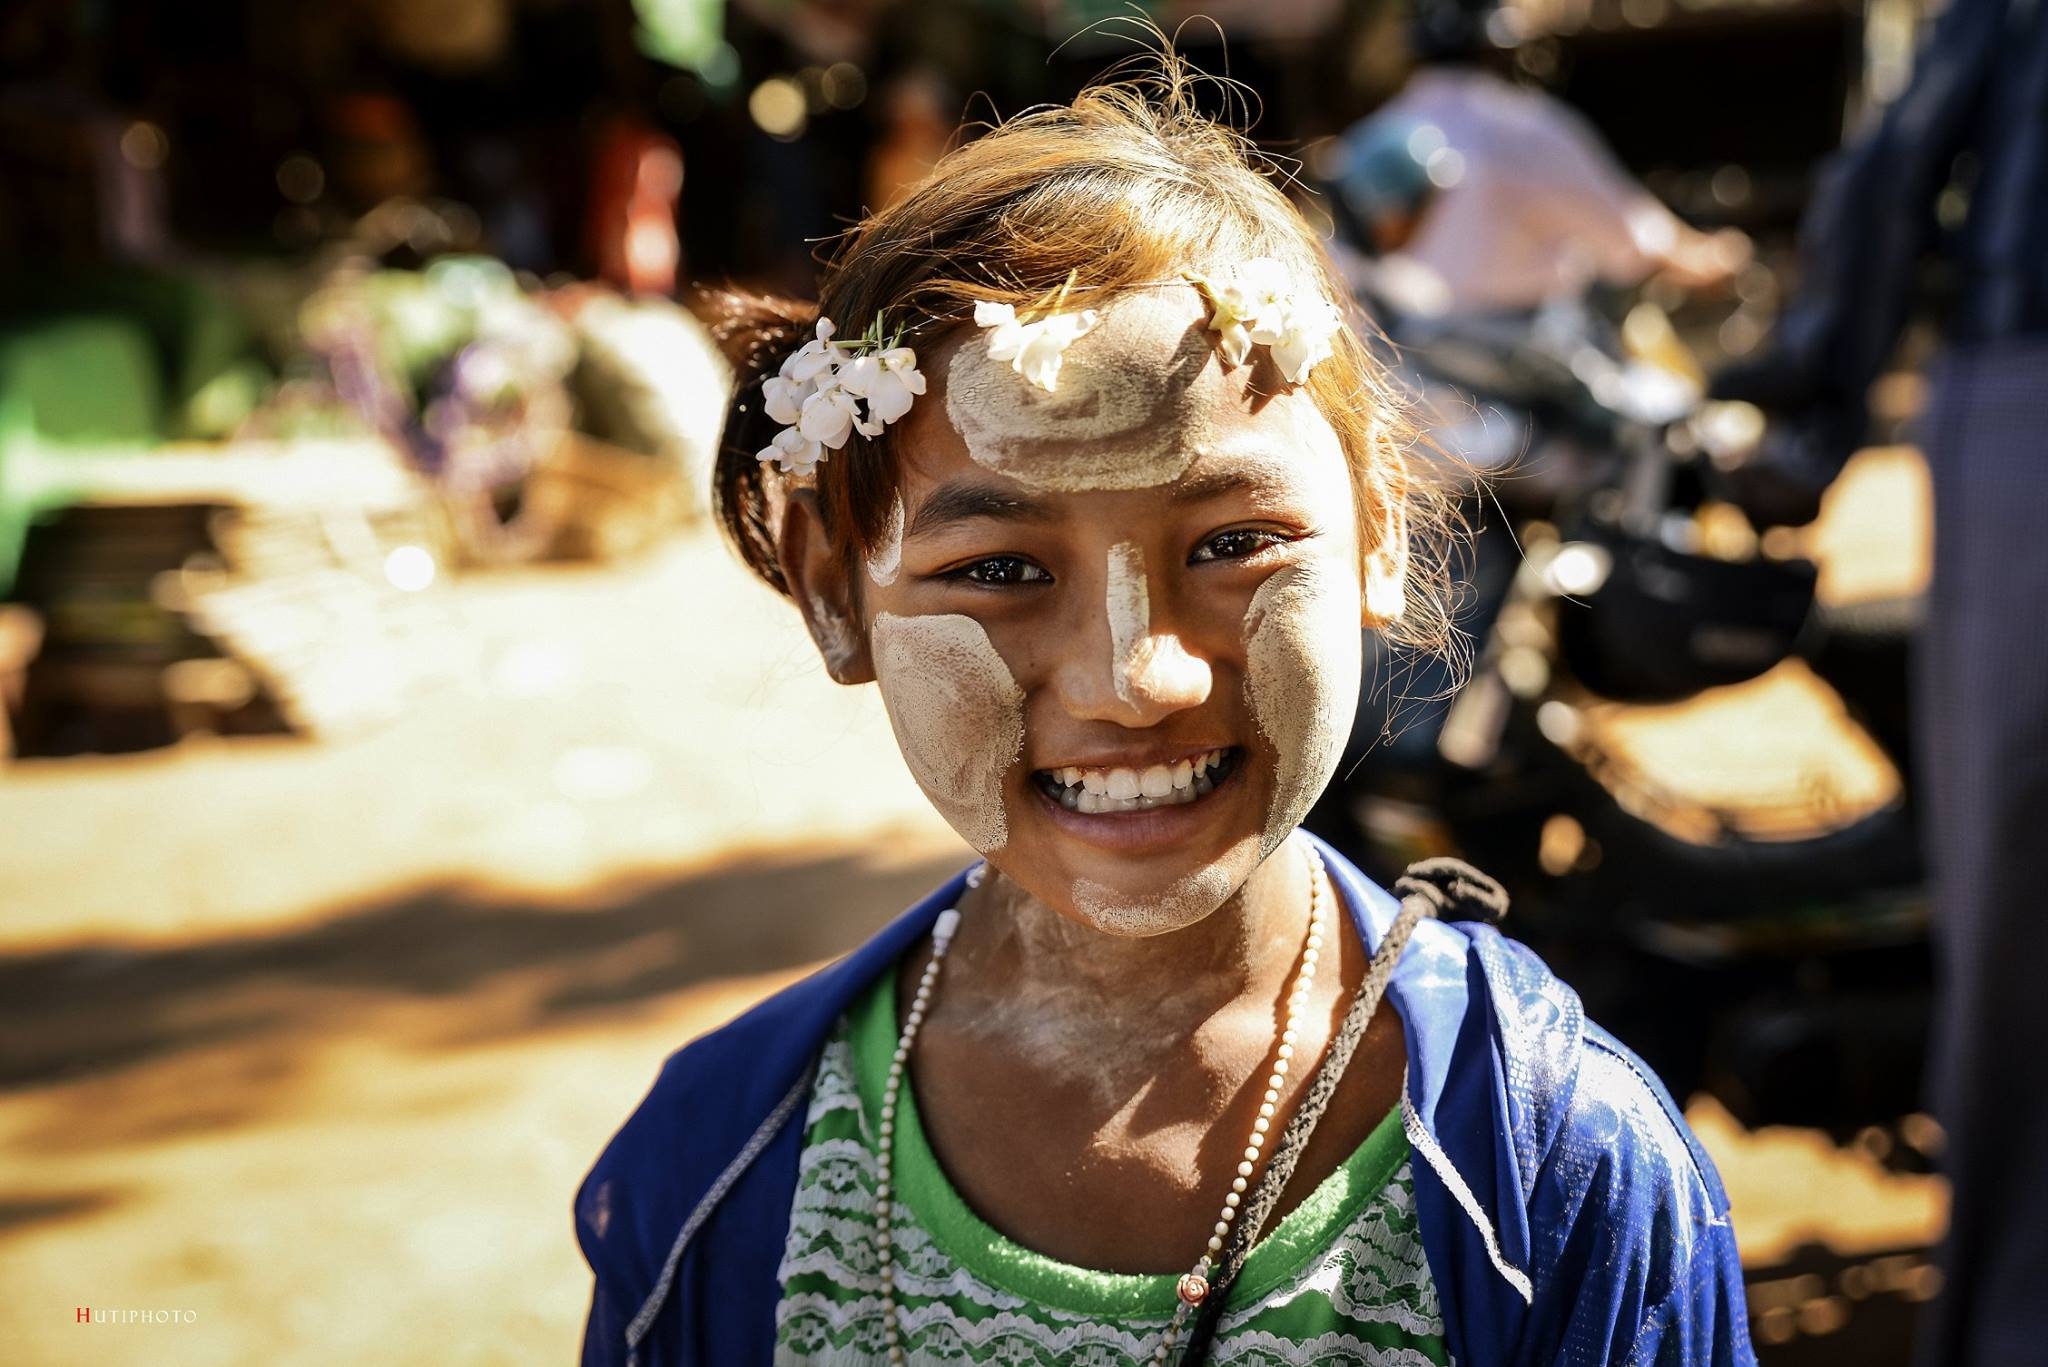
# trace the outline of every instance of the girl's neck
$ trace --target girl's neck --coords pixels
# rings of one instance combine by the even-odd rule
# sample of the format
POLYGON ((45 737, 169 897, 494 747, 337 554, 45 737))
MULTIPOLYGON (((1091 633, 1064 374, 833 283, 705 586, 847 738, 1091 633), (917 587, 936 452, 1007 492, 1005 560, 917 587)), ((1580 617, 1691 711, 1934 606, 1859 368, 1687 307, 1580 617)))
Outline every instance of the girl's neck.
POLYGON ((961 924, 946 964, 943 1008, 952 1028, 990 1037, 1032 1055, 1042 1066, 1087 1068, 1118 1091, 1151 1074, 1200 1037, 1204 1025, 1237 1004, 1276 1011, 1301 955, 1309 915, 1309 863, 1296 838, 1284 844, 1215 913, 1183 929, 1149 938, 1105 934, 1062 915, 996 873, 963 901, 961 924))

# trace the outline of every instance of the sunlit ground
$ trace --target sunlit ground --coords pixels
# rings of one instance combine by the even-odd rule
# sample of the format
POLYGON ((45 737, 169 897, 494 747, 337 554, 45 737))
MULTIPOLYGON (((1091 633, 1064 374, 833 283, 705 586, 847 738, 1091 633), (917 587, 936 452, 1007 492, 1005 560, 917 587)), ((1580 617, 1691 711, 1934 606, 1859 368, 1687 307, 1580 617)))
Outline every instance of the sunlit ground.
MULTIPOLYGON (((572 1360, 590 1285, 569 1226, 573 1185, 671 1049, 870 933, 964 856, 904 774, 873 692, 825 682, 791 613, 704 537, 631 567, 496 575, 437 591, 448 676, 393 726, 344 741, 210 743, 128 758, 20 764, 0 778, 0 1288, 0 1361, 8 1364, 513 1363, 572 1360), (186 1325, 76 1325, 79 1308, 194 1311, 186 1325)), ((1704 1104, 1693 1115, 1729 1183, 1747 1256, 1762 1265, 1812 1241, 1852 1253, 1924 1244, 1943 1218, 1939 1182, 1895 1175, 1800 1131, 1746 1133, 1704 1104)), ((1917 470, 1897 456, 1866 467, 1852 487, 1860 564, 1875 554, 1911 584, 1917 470)), ((1747 735, 1820 699, 1732 690, 1667 720, 1704 735, 1700 710, 1733 706, 1747 735)), ((1708 784, 1792 750, 1755 743, 1734 769, 1648 728, 1639 740, 1647 764, 1662 743, 1708 784)), ((1796 765, 1826 767, 1799 715, 1796 765)), ((1822 544, 1857 541, 1836 521, 1822 544)))

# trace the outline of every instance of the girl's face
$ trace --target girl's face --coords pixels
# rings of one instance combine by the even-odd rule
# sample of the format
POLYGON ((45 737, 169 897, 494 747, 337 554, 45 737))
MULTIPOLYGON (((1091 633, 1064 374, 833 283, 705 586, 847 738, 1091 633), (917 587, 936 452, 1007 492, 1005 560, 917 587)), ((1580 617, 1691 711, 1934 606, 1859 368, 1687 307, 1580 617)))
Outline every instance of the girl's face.
POLYGON ((876 674, 898 742, 918 783, 961 836, 1022 887, 1063 914, 1113 934, 1158 934, 1211 914, 1296 825, 1331 777, 1354 715, 1361 665, 1360 553, 1351 481, 1335 432, 1307 397, 1281 391, 1262 352, 1227 370, 1215 352, 1197 291, 1172 287, 1124 296, 1068 351, 1053 394, 1031 387, 971 329, 946 340, 927 360, 931 387, 896 428, 903 464, 900 522, 866 565, 859 599, 876 674))

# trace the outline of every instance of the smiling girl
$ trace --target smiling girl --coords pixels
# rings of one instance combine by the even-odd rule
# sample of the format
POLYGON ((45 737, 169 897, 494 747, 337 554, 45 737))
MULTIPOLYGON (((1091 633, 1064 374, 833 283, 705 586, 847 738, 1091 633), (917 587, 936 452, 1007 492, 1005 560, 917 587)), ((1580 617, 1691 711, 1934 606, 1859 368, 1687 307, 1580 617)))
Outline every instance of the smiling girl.
POLYGON ((730 298, 724 333, 742 369, 717 478, 724 520, 749 566, 798 605, 835 680, 878 685, 907 765, 936 808, 982 858, 854 953, 675 1054, 578 1193, 577 1232, 596 1277, 585 1363, 988 1363, 1714 1364, 1750 1362, 1738 1265, 1720 1183, 1659 1085, 1534 957, 1487 926, 1417 918, 1451 901, 1418 881, 1399 902, 1296 826, 1333 776, 1357 704, 1363 628, 1427 638, 1443 620, 1409 535, 1426 514, 1396 446, 1400 411, 1351 325, 1319 242, 1233 135, 1198 116, 1172 62, 1156 86, 1108 85, 1005 124, 950 154, 917 190, 851 232, 824 275, 817 308, 730 298))

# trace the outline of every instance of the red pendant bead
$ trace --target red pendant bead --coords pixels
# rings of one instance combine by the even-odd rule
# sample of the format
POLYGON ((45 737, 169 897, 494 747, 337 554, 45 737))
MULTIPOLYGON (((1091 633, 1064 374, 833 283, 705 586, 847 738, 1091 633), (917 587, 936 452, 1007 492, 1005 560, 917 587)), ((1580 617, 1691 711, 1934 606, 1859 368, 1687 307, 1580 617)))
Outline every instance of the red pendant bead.
POLYGON ((1210 1288, 1207 1279, 1198 1273, 1190 1272, 1180 1276, 1177 1287, 1177 1293, 1181 1301, 1191 1307, 1200 1305, 1207 1295, 1210 1288))

